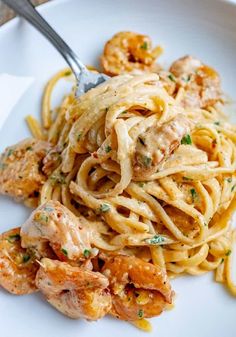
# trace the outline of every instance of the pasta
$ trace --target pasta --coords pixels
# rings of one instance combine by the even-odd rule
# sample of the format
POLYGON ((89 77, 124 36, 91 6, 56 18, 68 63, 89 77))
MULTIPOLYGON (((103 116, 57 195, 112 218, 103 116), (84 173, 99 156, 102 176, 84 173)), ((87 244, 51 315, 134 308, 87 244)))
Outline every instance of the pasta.
MULTIPOLYGON (((61 130, 58 142, 62 143, 62 137, 67 142, 62 157, 62 164, 56 174, 67 176, 57 200, 62 200, 67 207, 73 211, 81 205, 93 211, 101 210, 103 220, 114 231, 107 236, 98 233, 99 239, 95 244, 98 248, 108 250, 124 250, 132 255, 133 249, 138 256, 145 252, 146 259, 165 267, 169 275, 174 276, 184 273, 195 275, 203 274, 211 270, 216 270, 216 281, 225 282, 233 293, 232 281, 226 274, 224 267, 232 248, 232 231, 230 227, 230 219, 235 208, 234 191, 236 185, 235 172, 235 128, 223 119, 220 112, 216 109, 209 111, 205 110, 185 111, 190 121, 196 121, 188 143, 180 146, 173 156, 168 159, 160 170, 145 180, 132 181, 132 152, 136 137, 146 128, 154 124, 157 120, 160 124, 172 118, 183 110, 174 99, 167 95, 165 91, 158 86, 158 77, 154 74, 137 76, 127 75, 112 79, 109 88, 106 84, 82 97, 80 103, 70 102, 61 130), (91 155, 84 159, 84 154, 92 151, 91 155), (79 156, 83 156, 83 161, 78 165, 79 156), (74 170, 73 174, 67 174, 74 170)), ((52 188, 42 188, 41 202, 52 199, 56 184, 49 178, 48 183, 52 188)), ((61 118, 63 111, 58 114, 56 121, 61 118)))
MULTIPOLYGON (((236 206, 235 196, 236 188, 236 127, 231 125, 222 111, 223 101, 218 98, 218 93, 209 93, 206 78, 211 75, 218 86, 216 75, 203 65, 198 64, 201 74, 191 75, 193 86, 178 81, 174 64, 171 72, 160 71, 153 73, 146 71, 140 74, 122 73, 76 99, 73 92, 64 98, 60 107, 54 113, 50 105, 51 97, 54 87, 60 79, 71 74, 68 68, 59 72, 46 85, 42 107, 42 126, 38 125, 30 116, 26 118, 34 137, 48 141, 52 146, 44 161, 44 171, 47 177, 40 192, 39 205, 52 201, 60 202, 82 221, 93 232, 92 245, 103 254, 135 256, 160 268, 171 278, 185 274, 200 275, 211 271, 215 271, 215 280, 226 285, 232 294, 236 295, 236 286, 232 279, 232 252, 236 234, 231 225, 231 218, 236 206), (202 100, 196 99, 196 95, 200 95, 200 85, 202 100), (174 89, 169 87, 169 81, 174 83, 174 89)), ((136 326, 146 329, 148 323, 142 320, 132 321, 136 326)))

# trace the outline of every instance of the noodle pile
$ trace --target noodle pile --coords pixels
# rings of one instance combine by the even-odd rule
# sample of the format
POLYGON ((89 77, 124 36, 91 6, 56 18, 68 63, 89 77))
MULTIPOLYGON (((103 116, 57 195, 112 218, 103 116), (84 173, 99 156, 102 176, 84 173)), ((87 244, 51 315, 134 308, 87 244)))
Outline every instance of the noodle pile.
POLYGON ((236 287, 233 283, 231 275, 232 249, 235 233, 231 228, 230 219, 235 208, 236 174, 236 127, 231 125, 218 106, 207 109, 185 109, 179 105, 180 94, 173 98, 163 88, 157 74, 132 75, 128 74, 117 76, 96 88, 89 91, 77 100, 72 93, 66 97, 55 113, 51 113, 50 100, 53 89, 59 79, 69 75, 68 70, 64 70, 51 79, 46 88, 43 105, 43 127, 39 126, 33 118, 27 118, 34 136, 45 139, 55 145, 53 153, 49 153, 49 178, 41 190, 40 204, 53 199, 61 202, 76 215, 83 216, 84 221, 93 231, 93 245, 101 251, 123 253, 136 256, 166 269, 169 276, 174 277, 186 273, 193 275, 199 275, 215 269, 216 281, 225 283, 233 295, 236 295, 236 287), (135 145, 140 134, 155 124, 161 125, 170 121, 179 114, 183 114, 192 124, 191 133, 183 138, 181 144, 167 160, 163 161, 158 171, 148 177, 141 179, 133 179, 133 160, 135 145))

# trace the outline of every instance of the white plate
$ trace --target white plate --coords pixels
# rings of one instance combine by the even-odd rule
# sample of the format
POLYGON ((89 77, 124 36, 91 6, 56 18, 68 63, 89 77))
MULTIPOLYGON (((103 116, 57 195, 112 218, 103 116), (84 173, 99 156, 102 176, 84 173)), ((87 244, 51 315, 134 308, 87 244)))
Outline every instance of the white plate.
MULTIPOLYGON (((160 59, 166 65, 178 57, 188 53, 194 54, 220 71, 223 79, 223 88, 236 100, 236 7, 231 1, 207 0, 118 0, 114 1, 108 0, 57 0, 40 7, 40 11, 74 49, 85 63, 96 65, 105 41, 114 33, 121 30, 130 30, 148 34, 152 37, 154 43, 165 46, 165 53, 160 59)), ((8 119, 0 134, 0 150, 29 135, 23 119, 27 113, 39 115, 41 93, 47 79, 65 64, 60 56, 39 33, 22 20, 16 19, 0 28, 0 73, 7 72, 16 75, 33 76, 37 79, 33 86, 21 100, 8 119)), ((183 277, 171 282, 177 294, 175 309, 152 320, 154 328, 149 336, 168 337, 207 337, 236 336, 235 314, 236 310, 236 302, 221 285, 214 283, 212 274, 199 277, 183 277)), ((95 323, 71 320, 58 313, 43 300, 39 294, 20 297, 12 296, 0 290, 0 337, 40 337, 44 336, 55 337, 90 337, 94 336, 113 337, 144 336, 144 333, 126 323, 107 318, 95 323)), ((30 211, 6 198, 0 197, 0 231, 22 224, 30 211)))

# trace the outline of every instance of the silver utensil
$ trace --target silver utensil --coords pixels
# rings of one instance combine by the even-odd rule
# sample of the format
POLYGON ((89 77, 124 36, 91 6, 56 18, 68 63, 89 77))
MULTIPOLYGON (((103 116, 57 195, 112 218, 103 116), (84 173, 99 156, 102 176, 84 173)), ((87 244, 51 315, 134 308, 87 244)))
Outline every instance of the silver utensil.
POLYGON ((66 61, 73 72, 75 76, 77 84, 76 95, 78 97, 80 96, 92 88, 93 88, 107 80, 109 78, 107 75, 100 73, 95 73, 88 70, 84 64, 80 61, 78 57, 73 51, 65 42, 36 10, 32 4, 29 0, 1 0, 11 8, 18 14, 29 22, 50 41, 63 57, 66 61))

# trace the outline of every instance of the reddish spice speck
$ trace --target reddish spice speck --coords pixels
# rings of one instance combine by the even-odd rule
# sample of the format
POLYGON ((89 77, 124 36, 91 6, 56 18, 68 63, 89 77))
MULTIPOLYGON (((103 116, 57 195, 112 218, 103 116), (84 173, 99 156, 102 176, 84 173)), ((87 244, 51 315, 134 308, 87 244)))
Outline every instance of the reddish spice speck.
POLYGON ((216 139, 215 141, 214 139, 212 143, 212 148, 215 148, 217 143, 216 139))

